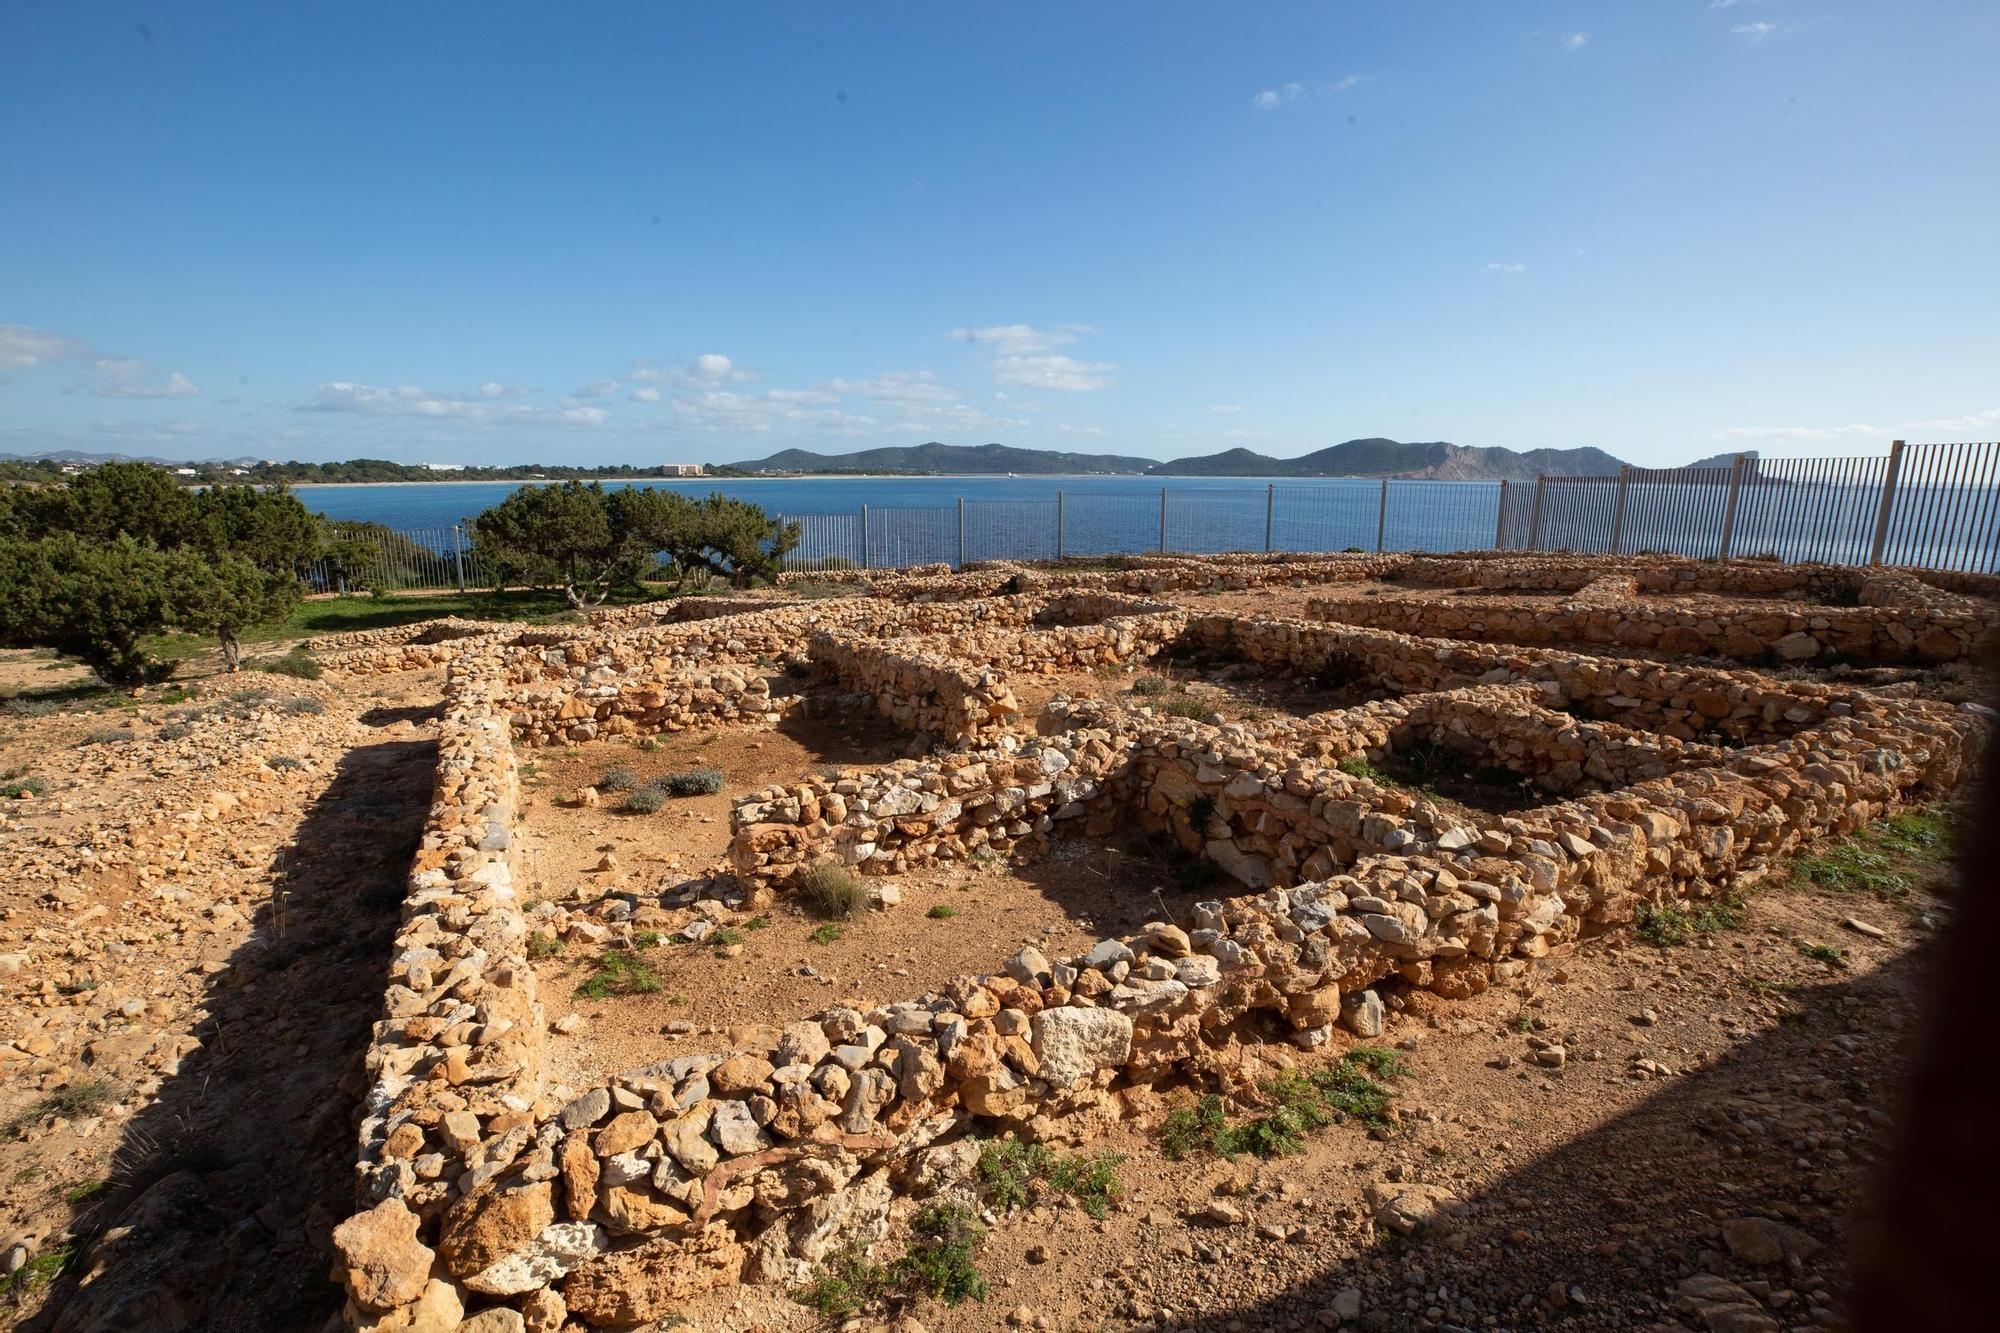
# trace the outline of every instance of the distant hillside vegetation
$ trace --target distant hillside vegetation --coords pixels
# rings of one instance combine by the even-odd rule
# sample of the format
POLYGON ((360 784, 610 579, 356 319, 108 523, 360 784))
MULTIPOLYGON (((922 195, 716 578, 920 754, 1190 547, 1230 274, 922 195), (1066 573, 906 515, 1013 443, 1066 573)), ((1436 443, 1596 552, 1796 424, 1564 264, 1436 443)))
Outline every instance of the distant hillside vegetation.
POLYGON ((1166 476, 1377 477, 1448 480, 1531 479, 1541 475, 1591 475, 1617 472, 1622 464, 1618 458, 1596 448, 1513 450, 1502 447, 1459 446, 1446 442, 1400 442, 1380 437, 1347 441, 1294 459, 1273 458, 1240 448, 1213 455, 1177 460, 1153 466, 1152 474, 1166 476))
POLYGON ((921 473, 943 475, 1018 473, 1027 474, 1143 473, 1157 465, 1149 458, 1022 449, 994 443, 978 446, 954 446, 931 441, 919 446, 874 448, 834 456, 790 448, 765 458, 726 465, 741 472, 790 472, 921 473))

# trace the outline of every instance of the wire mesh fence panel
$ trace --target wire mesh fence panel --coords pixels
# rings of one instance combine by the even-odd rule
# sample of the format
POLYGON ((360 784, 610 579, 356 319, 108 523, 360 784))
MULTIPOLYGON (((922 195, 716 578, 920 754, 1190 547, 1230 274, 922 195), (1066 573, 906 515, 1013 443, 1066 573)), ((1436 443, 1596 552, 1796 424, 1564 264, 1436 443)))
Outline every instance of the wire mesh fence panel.
POLYGON ((956 507, 868 507, 865 511, 864 565, 873 568, 898 568, 943 562, 956 564, 958 556, 956 507))
POLYGON ((1328 482, 1277 486, 1272 498, 1273 549, 1294 552, 1329 552, 1374 549, 1381 517, 1381 486, 1377 480, 1337 480, 1328 482))
POLYGON ((1619 479, 1615 476, 1547 476, 1539 479, 1529 521, 1527 549, 1547 551, 1605 552, 1611 548, 1619 479))
POLYGON ((1492 548, 1501 489, 1495 482, 1410 480, 1389 482, 1386 490, 1380 527, 1382 550, 1442 552, 1492 548))
POLYGON ((799 539, 794 549, 781 558, 781 568, 789 571, 836 570, 860 568, 861 558, 859 514, 795 514, 778 516, 779 522, 798 524, 799 539))
POLYGON ((962 503, 964 560, 1054 560, 1057 556, 1057 526, 1059 503, 1056 499, 966 501, 962 503))
POLYGON ((1236 551, 1262 551, 1265 547, 1267 536, 1267 512, 1271 494, 1268 490, 1222 489, 1177 489, 1166 492, 1164 549, 1171 553, 1209 554, 1236 551))
POLYGON ((1624 553, 1659 553, 1712 559, 1722 552, 1725 528, 1728 524, 1734 469, 1644 469, 1631 467, 1625 480, 1611 479, 1624 493, 1621 501, 1615 494, 1611 544, 1598 548, 1624 553))
POLYGON ((1160 549, 1160 491, 1145 492, 1067 493, 1063 499, 1060 541, 1063 556, 1092 556, 1145 553, 1160 549))
POLYGON ((2000 443, 1913 445, 1903 451, 1895 481, 1888 523, 1883 530, 1882 563, 1974 572, 1993 572, 2000 550, 2000 443))
POLYGON ((1771 460, 1746 456, 1732 528, 1731 554, 1735 556, 1771 556, 1788 561, 1817 561, 1852 564, 1866 563, 1870 555, 1887 461, 1886 456, 1771 460))
POLYGON ((1528 548, 1539 488, 1536 480, 1503 482, 1499 486, 1498 511, 1494 539, 1495 549, 1520 550, 1528 548))
POLYGON ((393 530, 373 523, 331 523, 331 550, 306 568, 305 583, 316 591, 334 592, 432 590, 457 590, 484 584, 484 573, 464 531, 455 527, 393 530))

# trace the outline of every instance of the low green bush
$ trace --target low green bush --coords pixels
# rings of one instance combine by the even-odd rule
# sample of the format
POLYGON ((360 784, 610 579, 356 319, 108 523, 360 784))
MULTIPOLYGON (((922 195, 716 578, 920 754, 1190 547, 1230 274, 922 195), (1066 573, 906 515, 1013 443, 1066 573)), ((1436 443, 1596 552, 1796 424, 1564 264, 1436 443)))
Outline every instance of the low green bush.
POLYGON ((799 901, 813 914, 829 920, 845 919, 856 915, 867 907, 871 896, 861 876, 837 861, 825 860, 813 864, 798 873, 795 882, 799 901))

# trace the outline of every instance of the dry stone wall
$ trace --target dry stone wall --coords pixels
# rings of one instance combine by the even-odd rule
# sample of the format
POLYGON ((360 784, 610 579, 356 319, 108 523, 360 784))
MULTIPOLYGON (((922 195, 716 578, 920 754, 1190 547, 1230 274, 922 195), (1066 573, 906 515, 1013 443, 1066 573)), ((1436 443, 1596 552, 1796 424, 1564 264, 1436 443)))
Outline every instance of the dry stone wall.
MULTIPOLYGON (((1819 606, 1773 601, 1744 604, 1637 600, 1618 595, 1628 578, 1593 581, 1577 598, 1557 604, 1526 604, 1500 599, 1312 599, 1309 615, 1364 626, 1442 637, 1536 645, 1561 643, 1608 646, 1655 653, 1799 663, 1833 659, 1870 663, 1937 663, 1963 660, 1986 650, 2000 617, 1989 610, 1948 609, 1900 601, 1851 607, 1819 606)), ((1952 594, 1934 593, 1923 601, 1951 598, 1952 594)))
MULTIPOLYGON (((733 1049, 673 1058, 578 1089, 547 1085, 541 1014, 512 865, 516 786, 511 738, 518 691, 570 682, 608 687, 692 652, 574 640, 537 650, 506 648, 455 663, 448 676, 436 795, 414 865, 368 1065, 356 1214, 334 1230, 348 1327, 359 1330, 632 1328, 669 1318, 692 1294, 745 1279, 793 1281, 848 1242, 883 1235, 892 1202, 957 1184, 976 1168, 979 1133, 1009 1127, 1033 1139, 1084 1139, 1124 1119, 1157 1115, 1162 1090, 1188 1078, 1228 1080, 1239 1043, 1286 1040, 1308 1049, 1329 1042, 1336 1022, 1365 1032, 1385 980, 1458 998, 1507 980, 1562 943, 1630 921, 1642 902, 1736 891, 1782 869, 1786 856, 1958 784, 1986 726, 1973 710, 1728 672, 1434 640, 1311 622, 1191 615, 1180 639, 1280 671, 1362 673, 1403 695, 1312 718, 1212 725, 1104 704, 1057 702, 1032 738, 999 729, 978 748, 760 793, 739 806, 735 830, 752 878, 824 853, 884 870, 1079 829, 1107 831, 1134 812, 1266 888, 1212 901, 1064 959, 1025 948, 994 969, 905 1001, 741 1033, 733 1049), (1578 781, 1617 787, 1467 824, 1438 818, 1424 798, 1338 771, 1338 760, 1411 742, 1475 745, 1546 777, 1587 749, 1630 752, 1578 781), (1584 706, 1617 716, 1615 723, 1566 716, 1584 706), (1725 734, 1736 749, 1692 739, 1725 734)), ((841 646, 867 651, 883 642, 852 631, 841 646)))

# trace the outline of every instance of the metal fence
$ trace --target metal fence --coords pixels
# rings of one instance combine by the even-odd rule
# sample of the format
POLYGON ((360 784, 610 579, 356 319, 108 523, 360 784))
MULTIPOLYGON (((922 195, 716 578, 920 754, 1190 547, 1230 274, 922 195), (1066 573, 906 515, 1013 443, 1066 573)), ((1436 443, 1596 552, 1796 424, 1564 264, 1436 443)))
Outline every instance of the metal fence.
POLYGON ((1665 553, 1705 558, 1756 557, 1849 564, 1886 564, 1980 573, 2000 571, 2000 443, 1906 445, 1898 440, 1886 455, 1781 459, 1742 455, 1727 469, 1623 469, 1618 475, 1541 478, 1531 485, 1516 485, 1503 497, 1496 544, 1505 549, 1631 554, 1665 553))
POLYGON ((799 526, 799 543, 782 561, 787 570, 890 568, 999 559, 1036 560, 1146 553, 1209 554, 1233 551, 1321 552, 1484 549, 1494 546, 1509 483, 1337 480, 1247 488, 1170 488, 1109 492, 1059 492, 1052 499, 960 500, 953 505, 921 507, 863 506, 859 513, 791 513, 780 517, 799 526))
POLYGON ((377 524, 330 522, 330 551, 307 567, 304 581, 315 591, 343 593, 362 589, 392 591, 415 590, 464 590, 484 585, 487 576, 463 524, 446 528, 392 529, 377 524))
MULTIPOLYGON (((1626 469, 1615 475, 1490 482, 1340 479, 1267 484, 1263 489, 1206 487, 1065 493, 1041 499, 963 499, 946 506, 862 506, 859 512, 783 515, 800 526, 800 542, 781 562, 788 569, 895 568, 999 559, 1032 560, 1152 553, 1521 550, 1674 554, 1703 558, 1755 556, 1849 564, 1881 563, 1973 572, 2000 572, 2000 443, 1906 445, 1896 441, 1886 455, 1782 459, 1741 455, 1730 468, 1626 469)), ((317 589, 465 589, 489 584, 465 526, 413 530, 335 523, 340 547, 309 570, 308 582, 317 589)))

